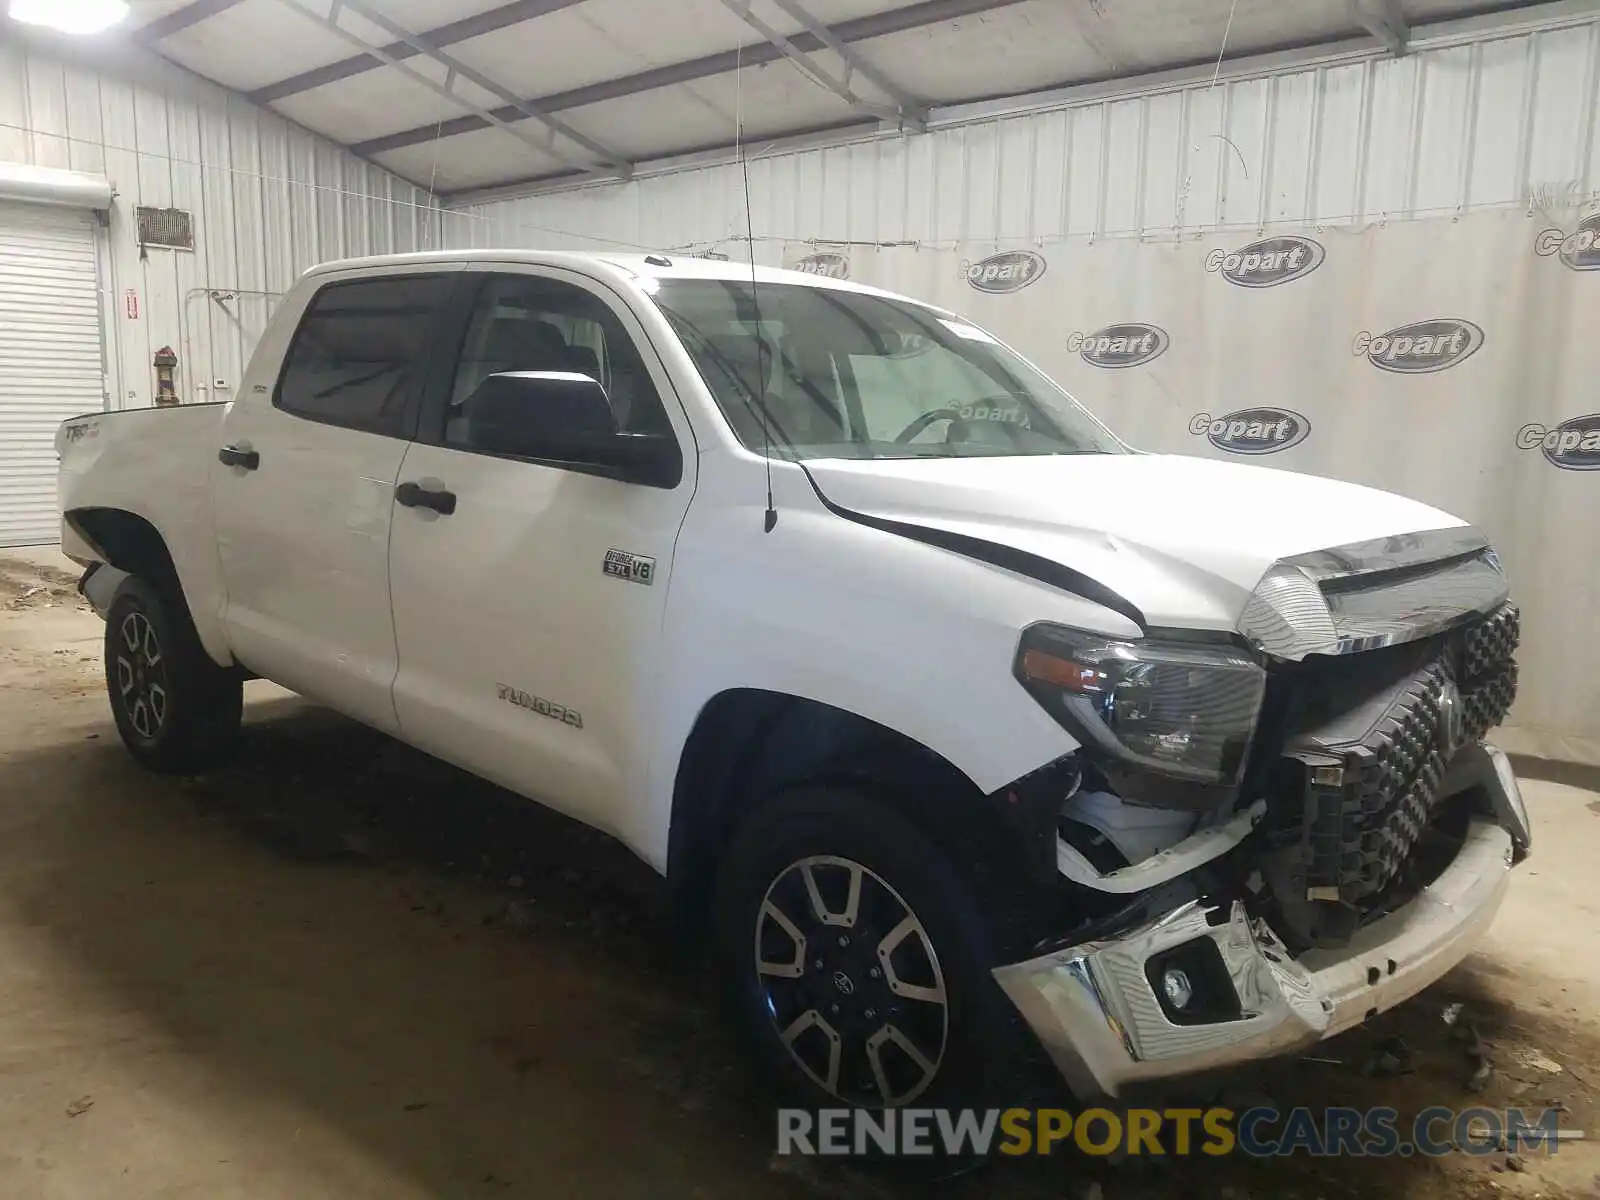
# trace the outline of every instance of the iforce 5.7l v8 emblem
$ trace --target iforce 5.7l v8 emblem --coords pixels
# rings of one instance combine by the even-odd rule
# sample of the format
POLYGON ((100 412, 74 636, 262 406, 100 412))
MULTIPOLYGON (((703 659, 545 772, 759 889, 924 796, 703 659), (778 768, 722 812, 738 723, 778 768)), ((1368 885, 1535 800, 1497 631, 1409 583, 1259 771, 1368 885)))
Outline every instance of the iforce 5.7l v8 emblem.
POLYGON ((603 566, 604 573, 608 576, 648 586, 653 585, 656 561, 652 558, 610 548, 606 554, 603 566))

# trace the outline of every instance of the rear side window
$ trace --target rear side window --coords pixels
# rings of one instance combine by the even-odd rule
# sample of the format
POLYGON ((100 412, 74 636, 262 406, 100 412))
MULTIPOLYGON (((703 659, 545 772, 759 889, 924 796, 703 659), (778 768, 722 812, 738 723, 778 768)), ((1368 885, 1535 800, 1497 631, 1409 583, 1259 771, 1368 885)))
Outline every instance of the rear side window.
POLYGON ((283 411, 314 421, 396 437, 411 436, 406 421, 422 381, 436 313, 449 286, 450 276, 394 276, 328 285, 317 294, 295 334, 273 402, 283 411))

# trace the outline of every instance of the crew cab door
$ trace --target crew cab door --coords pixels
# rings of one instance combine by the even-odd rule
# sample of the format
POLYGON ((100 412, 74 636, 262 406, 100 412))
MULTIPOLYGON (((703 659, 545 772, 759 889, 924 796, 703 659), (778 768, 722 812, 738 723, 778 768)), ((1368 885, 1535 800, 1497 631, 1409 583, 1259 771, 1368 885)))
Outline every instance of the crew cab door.
POLYGON ((517 273, 482 273, 457 318, 459 353, 429 389, 437 394, 404 461, 399 480, 411 504, 395 508, 390 560, 399 667, 393 698, 405 738, 424 749, 598 827, 619 833, 623 806, 642 794, 654 708, 661 629, 674 545, 694 487, 694 453, 689 428, 662 362, 622 298, 606 285, 560 269, 529 268, 517 273), (551 372, 587 374, 605 386, 619 430, 666 435, 681 461, 676 482, 631 483, 597 462, 536 460, 483 451, 467 417, 480 383, 497 372, 551 372))
POLYGON ((262 345, 223 427, 212 487, 225 596, 224 621, 236 658, 254 672, 388 732, 397 728, 391 693, 397 660, 389 591, 388 555, 396 476, 416 426, 436 320, 461 269, 459 265, 426 270, 393 268, 328 279, 311 296, 298 320, 275 326, 286 346, 262 345))

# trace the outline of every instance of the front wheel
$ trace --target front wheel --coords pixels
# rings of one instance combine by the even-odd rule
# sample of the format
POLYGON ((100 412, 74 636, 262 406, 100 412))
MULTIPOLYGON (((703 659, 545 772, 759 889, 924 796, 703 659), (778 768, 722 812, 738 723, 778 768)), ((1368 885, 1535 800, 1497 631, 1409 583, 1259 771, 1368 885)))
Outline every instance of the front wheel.
POLYGON ((108 695, 118 731, 126 747, 143 766, 162 773, 193 774, 218 764, 230 749, 239 728, 242 711, 242 683, 235 673, 214 663, 202 647, 181 599, 175 599, 140 578, 130 577, 122 583, 107 613, 104 656, 108 695))
POLYGON ((940 847, 912 822, 872 796, 846 787, 800 788, 774 798, 739 831, 724 860, 719 881, 719 943, 738 1009, 761 1054, 790 1094, 819 1107, 844 1105, 877 1109, 909 1105, 965 1105, 992 1098, 1020 1066, 1015 1014, 988 972, 993 963, 984 918, 968 886, 940 847))

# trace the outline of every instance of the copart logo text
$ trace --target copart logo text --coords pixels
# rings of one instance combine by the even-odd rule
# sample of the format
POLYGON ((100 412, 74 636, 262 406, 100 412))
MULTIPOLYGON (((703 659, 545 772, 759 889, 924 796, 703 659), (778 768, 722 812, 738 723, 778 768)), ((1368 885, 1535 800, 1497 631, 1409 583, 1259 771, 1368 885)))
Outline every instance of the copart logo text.
POLYGON ((1546 229, 1539 234, 1535 243, 1535 252, 1542 257, 1558 255, 1562 263, 1571 269, 1581 271, 1600 270, 1600 211, 1585 218, 1574 232, 1569 234, 1560 229, 1546 229))
POLYGON ((1436 372, 1457 365, 1478 350, 1485 341, 1484 331, 1474 323, 1460 319, 1439 318, 1409 324, 1379 334, 1363 331, 1353 340, 1353 354, 1367 357, 1375 366, 1387 371, 1411 374, 1436 372))
POLYGON ((1299 444, 1309 436, 1311 424, 1308 418, 1290 410, 1263 407, 1240 410, 1215 419, 1209 414, 1198 414, 1191 420, 1189 428, 1192 435, 1206 437, 1215 447, 1231 453, 1255 455, 1279 452, 1299 444))
POLYGON ((1080 355, 1089 365, 1111 369, 1135 367, 1149 363, 1164 353, 1170 344, 1169 334, 1159 327, 1142 323, 1123 323, 1106 327, 1091 333, 1072 332, 1067 339, 1067 349, 1080 355))
POLYGON ((832 252, 817 252, 799 259, 793 266, 793 270, 839 280, 847 280, 850 276, 850 260, 844 255, 832 252))
POLYGON ((1600 470, 1600 412, 1571 418, 1552 429, 1539 424, 1529 424, 1522 427, 1517 434, 1517 447, 1523 450, 1540 450, 1548 461, 1555 466, 1570 470, 1600 470))
POLYGON ((1272 287, 1304 277, 1321 265, 1325 257, 1324 246, 1313 240, 1297 236, 1281 236, 1256 241, 1236 251, 1214 249, 1206 256, 1205 267, 1209 273, 1219 273, 1229 282, 1238 286, 1252 288, 1272 287))
POLYGON ((963 421, 981 421, 1018 426, 1024 429, 1031 429, 1031 422, 1027 413, 1019 408, 997 404, 989 405, 981 404, 975 405, 967 404, 955 409, 963 421))
POLYGON ((977 261, 963 261, 961 267, 964 278, 972 287, 981 292, 996 294, 1019 291, 1044 275, 1047 264, 1042 255, 1029 251, 1008 251, 994 254, 977 261))

